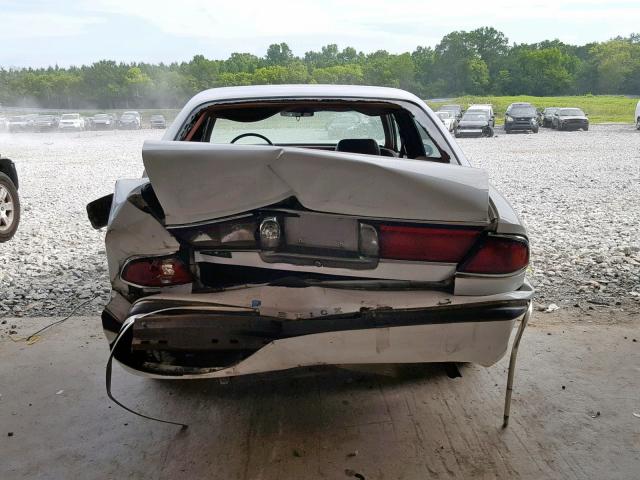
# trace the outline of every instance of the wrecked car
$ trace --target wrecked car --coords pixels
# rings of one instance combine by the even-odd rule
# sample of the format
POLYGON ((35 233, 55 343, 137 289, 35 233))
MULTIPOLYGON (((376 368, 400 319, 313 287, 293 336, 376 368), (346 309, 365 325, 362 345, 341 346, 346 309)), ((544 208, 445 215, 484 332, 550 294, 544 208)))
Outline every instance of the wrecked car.
POLYGON ((558 108, 552 117, 552 128, 560 130, 582 129, 586 131, 589 129, 589 120, 587 115, 580 108, 558 108))
POLYGON ((401 90, 366 86, 276 85, 210 89, 190 99, 159 141, 146 141, 143 147, 144 178, 118 180, 114 193, 88 204, 87 211, 94 228, 106 227, 105 243, 112 293, 101 319, 115 359, 132 372, 151 377, 180 379, 235 376, 314 365, 444 362, 474 362, 489 367, 505 354, 514 323, 529 313, 533 290, 524 275, 530 258, 527 230, 505 198, 489 184, 487 172, 471 166, 440 120, 418 97, 401 90), (327 125, 343 125, 342 135, 335 126, 335 140, 327 141, 327 125))
POLYGON ((478 110, 476 111, 466 111, 460 121, 455 131, 455 138, 466 137, 494 137, 494 131, 491 125, 491 119, 487 112, 478 110))

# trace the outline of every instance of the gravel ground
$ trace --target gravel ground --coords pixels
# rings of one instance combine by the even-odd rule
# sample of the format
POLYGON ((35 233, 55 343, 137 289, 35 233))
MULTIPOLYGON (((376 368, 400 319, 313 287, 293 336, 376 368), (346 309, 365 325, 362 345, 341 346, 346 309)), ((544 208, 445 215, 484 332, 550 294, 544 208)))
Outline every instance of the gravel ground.
MULTIPOLYGON (((488 169, 492 182, 513 204, 528 226, 532 244, 532 264, 530 277, 537 290, 538 308, 623 309, 632 314, 640 311, 640 133, 630 125, 600 125, 587 132, 560 132, 544 129, 538 134, 505 135, 501 128, 494 139, 459 139, 459 143, 474 165, 488 169)), ((102 232, 93 230, 86 217, 85 206, 89 201, 111 192, 115 179, 139 177, 142 171, 141 147, 144 140, 159 138, 163 131, 142 130, 138 131, 88 132, 68 134, 0 134, 0 152, 16 162, 19 172, 23 218, 18 232, 12 241, 0 245, 0 316, 58 316, 70 312, 76 305, 97 295, 97 299, 80 308, 79 313, 97 313, 107 301, 109 289, 102 232)))

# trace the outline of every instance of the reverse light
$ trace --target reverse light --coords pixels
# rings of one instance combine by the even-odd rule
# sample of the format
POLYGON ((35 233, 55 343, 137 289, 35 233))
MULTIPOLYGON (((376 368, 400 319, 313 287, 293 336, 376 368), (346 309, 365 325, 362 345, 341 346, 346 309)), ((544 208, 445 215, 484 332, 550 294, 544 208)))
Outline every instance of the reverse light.
POLYGON ((124 281, 137 286, 146 287, 162 287, 186 284, 192 282, 192 277, 190 272, 186 265, 180 260, 174 257, 157 257, 155 258, 145 258, 133 260, 127 263, 123 269, 121 277, 124 281))
POLYGON ((517 272, 525 268, 529 262, 529 248, 528 243, 524 238, 501 236, 488 236, 469 260, 461 267, 459 271, 467 273, 488 274, 507 274, 517 272))
POLYGON ((424 227, 417 227, 386 225, 380 225, 379 232, 380 257, 390 259, 455 263, 460 262, 471 248, 481 234, 480 230, 471 229, 424 227))
POLYGON ((359 227, 360 234, 359 235, 359 250, 360 254, 370 257, 377 257, 379 254, 379 242, 377 230, 372 225, 364 224, 360 224, 359 227))

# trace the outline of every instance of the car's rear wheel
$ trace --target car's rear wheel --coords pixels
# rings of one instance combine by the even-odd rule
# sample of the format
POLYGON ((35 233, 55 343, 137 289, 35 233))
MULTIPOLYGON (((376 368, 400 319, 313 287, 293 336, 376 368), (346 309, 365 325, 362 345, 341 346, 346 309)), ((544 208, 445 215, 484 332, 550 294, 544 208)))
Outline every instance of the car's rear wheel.
POLYGON ((639 131, 640 129, 640 118, 639 116, 636 122, 636 127, 639 131))
POLYGON ((14 184, 8 176, 0 172, 0 243, 10 240, 14 235, 20 219, 20 206, 18 194, 14 184))

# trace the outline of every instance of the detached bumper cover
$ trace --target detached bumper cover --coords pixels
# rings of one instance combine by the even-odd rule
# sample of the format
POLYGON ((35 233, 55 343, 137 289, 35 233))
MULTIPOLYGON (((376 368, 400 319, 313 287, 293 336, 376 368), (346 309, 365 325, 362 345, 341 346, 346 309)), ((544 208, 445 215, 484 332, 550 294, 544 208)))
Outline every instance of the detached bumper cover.
MULTIPOLYGON (((122 328, 134 323, 119 343, 114 357, 133 373, 158 378, 208 378, 233 376, 315 365, 343 364, 450 362, 475 362, 489 367, 505 354, 514 321, 524 315, 533 292, 527 284, 521 291, 486 297, 481 302, 471 297, 461 303, 427 307, 405 308, 386 307, 308 318, 280 318, 276 315, 263 315, 258 308, 231 307, 211 302, 188 301, 184 298, 146 298, 133 306, 122 328), (174 352, 239 351, 238 360, 226 367, 205 368, 168 363, 141 361, 135 350, 156 350, 168 349, 174 352)), ((106 311, 103 315, 103 325, 112 338, 115 329, 121 324, 106 311)), ((300 290, 287 289, 290 296, 301 295, 300 290)), ((441 293, 424 292, 424 297, 438 297, 441 293)), ((436 298, 424 298, 425 303, 431 303, 436 298)), ((382 292, 381 296, 388 297, 391 292, 382 292)), ((404 292, 394 292, 402 297, 404 292)))

